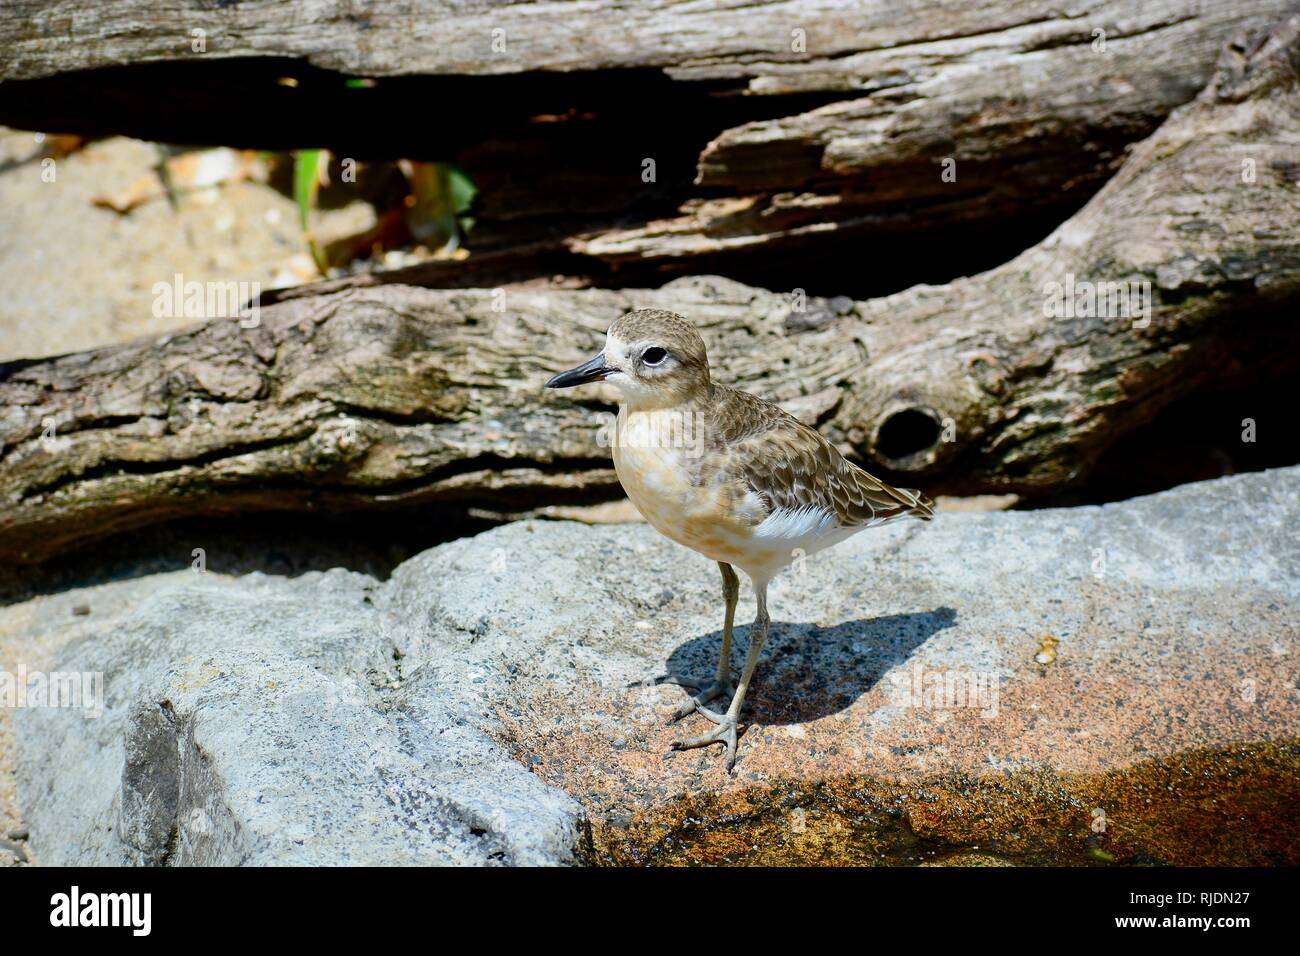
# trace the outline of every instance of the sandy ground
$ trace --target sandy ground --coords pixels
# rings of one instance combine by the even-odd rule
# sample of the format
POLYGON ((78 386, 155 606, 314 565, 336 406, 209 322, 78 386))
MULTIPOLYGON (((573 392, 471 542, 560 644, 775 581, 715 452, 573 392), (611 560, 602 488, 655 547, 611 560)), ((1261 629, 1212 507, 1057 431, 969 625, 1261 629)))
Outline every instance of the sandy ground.
MULTIPOLYGON (((154 145, 121 137, 98 141, 54 162, 54 182, 42 181, 42 145, 32 133, 0 128, 0 327, 0 360, 48 355, 105 346, 190 325, 194 319, 153 316, 154 286, 181 273, 185 281, 258 282, 263 289, 297 284, 315 277, 291 199, 269 186, 253 181, 230 182, 182 194, 177 210, 161 194, 124 214, 93 204, 96 196, 118 196, 151 176, 160 156, 154 145)), ((318 214, 315 226, 323 235, 363 230, 375 219, 372 207, 360 201, 318 214)))

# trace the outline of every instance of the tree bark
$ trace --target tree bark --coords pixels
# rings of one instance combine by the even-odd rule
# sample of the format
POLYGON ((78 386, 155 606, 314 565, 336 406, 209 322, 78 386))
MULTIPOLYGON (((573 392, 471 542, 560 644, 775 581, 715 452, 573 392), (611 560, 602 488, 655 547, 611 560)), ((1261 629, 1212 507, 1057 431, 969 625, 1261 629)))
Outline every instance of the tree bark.
POLYGON ((939 287, 922 286, 871 301, 810 299, 802 309, 791 297, 716 278, 683 279, 657 290, 431 290, 389 284, 300 296, 263 309, 257 328, 219 320, 164 339, 0 367, 0 549, 12 559, 32 562, 113 532, 177 516, 267 509, 370 508, 429 502, 476 503, 507 509, 617 493, 600 436, 613 394, 546 394, 543 380, 594 352, 608 323, 628 308, 659 307, 682 313, 702 326, 719 379, 779 401, 865 463, 933 491, 1037 493, 1078 482, 1109 444, 1196 388, 1245 382, 1297 367, 1300 235, 1300 20, 1297 15, 1261 39, 1230 47, 1208 87, 1139 146, 1091 202, 1043 242, 995 270, 939 287), (1149 283, 1149 314, 1129 317, 1100 314, 1050 315, 1051 284, 1149 283))

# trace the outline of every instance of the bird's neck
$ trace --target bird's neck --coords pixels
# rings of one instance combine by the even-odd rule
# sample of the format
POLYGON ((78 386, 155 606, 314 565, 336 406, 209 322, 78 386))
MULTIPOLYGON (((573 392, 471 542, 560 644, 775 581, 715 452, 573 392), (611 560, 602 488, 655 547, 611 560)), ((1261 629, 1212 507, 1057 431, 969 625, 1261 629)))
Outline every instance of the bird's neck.
POLYGON ((684 412, 696 410, 707 399, 712 387, 707 382, 702 385, 686 388, 643 390, 625 393, 620 396, 623 408, 629 413, 680 410, 684 412))

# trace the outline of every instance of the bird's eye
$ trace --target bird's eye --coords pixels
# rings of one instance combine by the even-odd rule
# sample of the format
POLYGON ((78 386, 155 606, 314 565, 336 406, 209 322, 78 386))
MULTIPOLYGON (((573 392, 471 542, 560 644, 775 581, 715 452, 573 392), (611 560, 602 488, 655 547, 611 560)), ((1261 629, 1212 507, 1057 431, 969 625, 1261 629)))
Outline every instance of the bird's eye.
POLYGON ((650 347, 642 355, 642 362, 648 366, 659 366, 666 358, 668 353, 664 348, 658 347, 650 347))

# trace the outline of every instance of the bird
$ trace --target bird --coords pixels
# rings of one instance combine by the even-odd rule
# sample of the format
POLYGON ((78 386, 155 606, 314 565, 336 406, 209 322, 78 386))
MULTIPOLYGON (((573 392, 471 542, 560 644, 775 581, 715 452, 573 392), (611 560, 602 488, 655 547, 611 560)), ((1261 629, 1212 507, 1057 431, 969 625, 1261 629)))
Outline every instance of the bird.
POLYGON ((671 723, 697 712, 715 725, 708 733, 672 742, 673 751, 723 744, 727 771, 733 773, 737 759, 739 716, 770 627, 766 590, 773 577, 800 557, 825 549, 866 528, 907 516, 929 521, 934 515, 933 502, 916 490, 892 487, 846 459, 821 433, 766 399, 713 381, 704 340, 687 318, 663 309, 640 309, 623 314, 608 328, 603 349, 590 361, 551 377, 545 387, 558 390, 603 381, 617 389, 620 401, 611 443, 614 466, 624 491, 646 521, 664 536, 715 561, 721 571, 725 609, 721 649, 714 679, 687 685, 699 691, 671 714, 671 723), (748 576, 757 605, 739 684, 732 681, 730 650, 740 583, 736 567, 748 576), (725 712, 707 707, 718 698, 730 699, 725 712))

